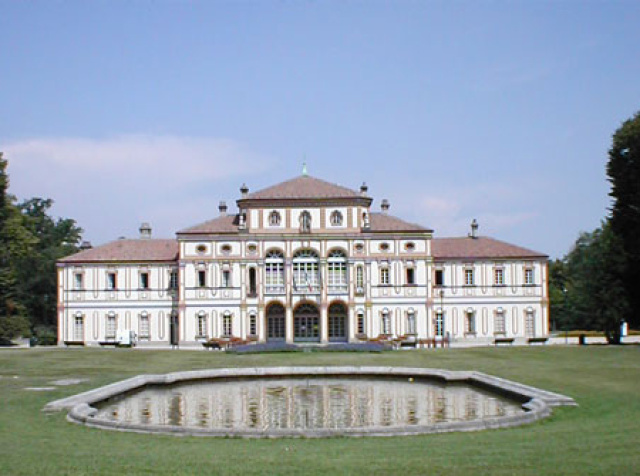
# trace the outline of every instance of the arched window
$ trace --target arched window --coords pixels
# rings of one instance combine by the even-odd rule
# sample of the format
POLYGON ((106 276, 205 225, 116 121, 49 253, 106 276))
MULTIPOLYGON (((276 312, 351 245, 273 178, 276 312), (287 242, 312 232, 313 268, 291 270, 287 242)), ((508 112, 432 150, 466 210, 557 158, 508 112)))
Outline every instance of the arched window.
POLYGON ((139 316, 138 337, 143 340, 148 340, 150 336, 150 332, 149 317, 147 311, 143 311, 139 316))
POLYGON ((359 294, 364 294, 364 268, 361 264, 356 267, 356 293, 359 294))
POLYGON ((207 335, 207 323, 206 314, 204 311, 200 311, 197 316, 197 337, 206 337, 207 335))
POLYGON ((300 231, 303 233, 307 233, 311 232, 311 218, 312 220, 311 214, 307 211, 303 211, 300 215, 300 231))
POLYGON ((465 313, 465 333, 470 334, 475 334, 476 332, 476 326, 475 313, 472 309, 468 309, 465 313))
POLYGON ((269 215, 269 225, 272 226, 279 226, 281 223, 281 216, 279 212, 277 211, 272 211, 269 215))
POLYGON ((330 222, 332 226, 341 226, 343 223, 343 216, 341 212, 337 210, 336 210, 331 213, 330 218, 330 222))
POLYGON ((74 329, 73 340, 79 342, 84 341, 84 318, 82 313, 78 311, 74 317, 74 329))
POLYGON ((117 327, 117 323, 116 316, 115 312, 112 311, 107 314, 106 329, 105 335, 107 339, 115 339, 116 335, 117 327))
POLYGON ((228 337, 232 336, 232 315, 229 311, 225 311, 223 315, 223 336, 228 337))
POLYGON ((273 250, 267 253, 265 261, 265 284, 267 293, 284 293, 284 256, 282 252, 278 250, 273 250))
POLYGON ((500 307, 495 310, 494 327, 494 334, 505 334, 506 332, 505 311, 500 307))
POLYGON ((389 310, 385 308, 382 312, 381 319, 381 328, 382 332, 381 333, 385 335, 390 335, 391 333, 391 323, 389 310))
POLYGON ((525 322, 525 332, 527 337, 535 337, 535 314, 534 309, 530 307, 526 309, 525 322))
POLYGON ((327 261, 328 267, 328 281, 329 291, 338 292, 346 292, 347 288, 347 266, 345 253, 340 250, 335 250, 330 253, 327 261))
POLYGON ((416 319, 415 310, 410 308, 407 312, 407 320, 406 333, 410 335, 415 335, 416 333, 416 319))
POLYGON ((319 266, 319 261, 317 253, 312 250, 301 250, 296 253, 293 258, 293 273, 294 289, 298 292, 305 293, 320 291, 319 266))

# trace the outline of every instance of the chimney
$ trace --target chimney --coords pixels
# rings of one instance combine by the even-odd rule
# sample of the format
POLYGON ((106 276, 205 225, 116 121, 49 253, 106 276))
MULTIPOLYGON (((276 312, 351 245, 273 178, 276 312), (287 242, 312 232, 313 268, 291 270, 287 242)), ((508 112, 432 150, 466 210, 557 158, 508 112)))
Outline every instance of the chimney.
POLYGON ((364 182, 363 182, 360 188, 360 190, 361 196, 365 196, 367 195, 368 187, 366 183, 364 182))
POLYGON ((220 201, 219 204, 219 210, 220 216, 226 216, 227 212, 227 206, 225 201, 220 201))
POLYGON ((143 223, 142 223, 139 229, 141 239, 149 239, 151 238, 152 230, 150 224, 146 222, 145 222, 143 223))
POLYGON ((388 211, 390 207, 390 204, 388 200, 387 199, 383 199, 381 203, 381 208, 382 212, 386 214, 388 211))
POLYGON ((87 250, 92 248, 92 246, 91 242, 87 241, 82 241, 79 248, 81 251, 87 250))
POLYGON ((468 236, 474 239, 478 238, 478 233, 477 235, 478 229, 478 225, 479 227, 477 220, 474 218, 471 224, 471 232, 468 236))
POLYGON ((242 193, 242 198, 246 198, 248 194, 249 190, 249 189, 245 183, 244 182, 240 189, 241 195, 242 193))

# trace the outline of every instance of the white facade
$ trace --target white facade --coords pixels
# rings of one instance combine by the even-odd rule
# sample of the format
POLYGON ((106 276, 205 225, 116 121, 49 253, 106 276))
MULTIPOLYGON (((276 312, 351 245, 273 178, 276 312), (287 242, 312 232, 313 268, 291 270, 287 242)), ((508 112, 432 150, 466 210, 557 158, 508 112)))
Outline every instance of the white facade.
POLYGON ((384 200, 382 213, 373 213, 365 185, 358 193, 305 175, 251 195, 243 186, 238 213, 229 216, 221 203, 220 217, 177 233, 177 240, 152 240, 148 228, 142 228, 143 237, 137 240, 120 240, 78 253, 59 262, 59 342, 94 344, 113 342, 118 331, 131 330, 137 334, 139 345, 194 345, 212 338, 234 338, 245 341, 328 342, 385 338, 410 343, 428 339, 477 344, 492 342, 495 337, 514 338, 516 342, 526 342, 527 337, 543 337, 548 333, 546 256, 485 237, 434 239, 432 230, 390 216, 384 200))

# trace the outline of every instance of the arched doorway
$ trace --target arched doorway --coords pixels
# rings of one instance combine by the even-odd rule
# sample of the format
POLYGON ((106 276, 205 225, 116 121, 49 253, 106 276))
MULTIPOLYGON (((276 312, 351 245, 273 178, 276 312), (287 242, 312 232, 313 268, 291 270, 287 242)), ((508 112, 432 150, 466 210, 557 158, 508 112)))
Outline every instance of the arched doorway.
POLYGON ((267 341, 281 341, 285 340, 285 309, 283 305, 279 303, 272 303, 267 308, 266 313, 267 341))
POLYGON ((302 303, 294 311, 293 315, 294 319, 294 340, 301 342, 320 342, 320 316, 319 311, 316 305, 311 303, 302 303))
POLYGON ((328 311, 328 333, 329 341, 347 341, 347 328, 348 310, 344 303, 337 302, 330 305, 328 311))

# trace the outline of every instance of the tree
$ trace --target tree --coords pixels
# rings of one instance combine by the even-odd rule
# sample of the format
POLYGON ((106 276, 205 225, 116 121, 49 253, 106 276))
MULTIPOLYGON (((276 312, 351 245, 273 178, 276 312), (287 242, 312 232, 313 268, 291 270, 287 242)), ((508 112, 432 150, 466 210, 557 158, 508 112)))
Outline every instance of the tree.
POLYGON ((0 152, 0 343, 6 343, 18 335, 29 336, 29 323, 24 305, 20 302, 16 270, 18 261, 26 257, 36 244, 37 240, 24 225, 22 215, 14 203, 16 199, 8 193, 9 179, 6 171, 7 163, 0 152))
POLYGON ((624 284, 629 303, 625 316, 628 322, 636 326, 640 324, 640 293, 637 288, 640 278, 640 247, 638 241, 640 234, 640 112, 630 119, 624 122, 620 128, 614 134, 607 167, 607 174, 612 187, 609 194, 613 199, 610 219, 613 232, 620 238, 623 253, 626 263, 626 268, 624 276, 624 284))
POLYGON ((567 305, 573 324, 587 330, 598 330, 604 333, 609 343, 620 344, 620 326, 624 316, 628 313, 628 301, 624 285, 625 259, 620 238, 613 232, 609 222, 603 222, 599 228, 590 233, 582 233, 566 258, 567 279, 566 283, 567 297, 567 305))
POLYGON ((76 224, 74 220, 59 218, 54 220, 48 213, 54 202, 49 199, 33 198, 20 203, 18 207, 22 214, 25 226, 38 241, 38 246, 27 255, 20 259, 17 271, 20 300, 26 307, 33 327, 40 326, 51 327, 56 325, 56 261, 61 258, 77 252, 82 230, 76 224))
POLYGON ((553 328, 564 330, 568 330, 574 327, 571 318, 571 314, 568 307, 567 296, 567 277, 566 264, 563 259, 549 260, 549 288, 550 310, 550 316, 553 328))

